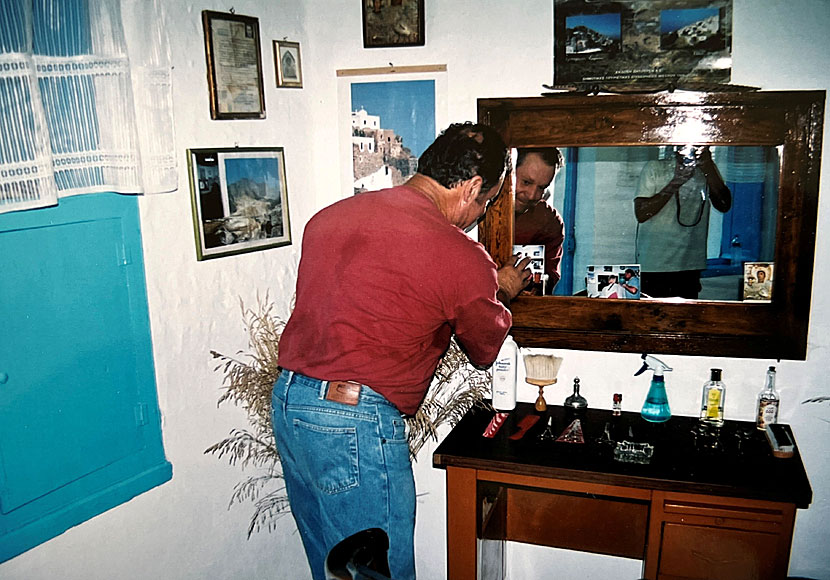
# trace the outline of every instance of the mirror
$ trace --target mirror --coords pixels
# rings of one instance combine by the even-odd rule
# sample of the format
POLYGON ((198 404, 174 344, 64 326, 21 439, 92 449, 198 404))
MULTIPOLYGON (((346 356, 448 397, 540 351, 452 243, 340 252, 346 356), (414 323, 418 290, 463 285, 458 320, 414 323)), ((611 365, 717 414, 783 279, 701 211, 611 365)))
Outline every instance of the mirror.
POLYGON ((821 91, 789 91, 785 92, 675 93, 582 96, 564 93, 532 98, 479 99, 479 121, 497 128, 513 151, 514 178, 508 183, 511 195, 502 195, 486 215, 478 236, 498 264, 508 262, 517 248, 530 255, 538 272, 536 288, 512 301, 513 335, 521 346, 739 357, 805 359, 811 290, 825 93, 821 91), (549 196, 529 213, 557 213, 558 234, 538 239, 537 235, 550 218, 538 217, 523 224, 525 199, 549 196), (553 178, 539 157, 526 150, 556 147, 565 163, 553 178), (698 159, 694 167, 678 178, 678 165, 683 157, 698 159), (537 161, 528 180, 523 175, 521 157, 537 161), (709 179, 714 165, 722 183, 709 179), (550 247, 561 244, 561 256, 550 247))
POLYGON ((514 244, 525 256, 539 251, 534 261, 539 280, 525 291, 534 295, 574 296, 669 300, 676 298, 737 301, 757 298, 745 285, 758 285, 757 272, 764 278, 763 287, 771 286, 774 265, 779 163, 779 148, 758 146, 687 148, 692 157, 680 157, 681 147, 634 146, 622 147, 523 148, 513 150, 514 244), (666 186, 663 203, 654 216, 637 215, 636 203, 653 197, 666 186), (708 151, 710 157, 696 169, 694 151, 708 151), (750 267, 745 280, 744 271, 747 263, 769 265, 750 267), (709 186, 704 169, 718 182, 709 186), (609 279, 623 287, 601 292, 613 286, 609 279), (676 175, 679 185, 675 188, 669 183, 676 175))

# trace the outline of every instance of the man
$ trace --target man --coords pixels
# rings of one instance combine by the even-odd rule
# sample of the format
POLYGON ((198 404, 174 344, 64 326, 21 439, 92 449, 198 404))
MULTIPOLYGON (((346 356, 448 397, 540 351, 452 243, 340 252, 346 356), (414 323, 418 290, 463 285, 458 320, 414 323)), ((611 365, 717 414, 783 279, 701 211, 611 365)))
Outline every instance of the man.
POLYGON ((720 212, 727 212, 731 206, 731 194, 713 161, 708 147, 687 146, 676 148, 673 157, 647 162, 642 171, 634 204, 635 216, 638 222, 637 235, 637 258, 641 266, 641 293, 653 297, 677 297, 696 299, 701 289, 700 274, 706 267, 706 254, 710 205, 720 212))
POLYGON ((360 530, 377 527, 386 531, 390 539, 389 562, 393 579, 414 579, 414 535, 415 492, 403 416, 416 413, 453 334, 476 366, 492 365, 512 322, 504 304, 517 295, 529 280, 528 259, 498 269, 482 246, 463 233, 478 222, 501 189, 509 166, 506 147, 493 128, 468 123, 451 125, 421 156, 417 173, 403 186, 353 196, 320 211, 306 225, 296 291, 296 305, 280 339, 279 363, 283 370, 272 393, 273 425, 292 513, 297 523, 314 578, 323 580, 325 556, 335 544, 360 530))
POLYGON ((562 165, 562 156, 557 148, 527 148, 519 150, 516 165, 516 185, 514 211, 514 240, 516 245, 545 245, 545 273, 548 277, 544 292, 551 295, 561 276, 560 267, 564 237, 564 223, 557 210, 543 201, 545 193, 557 171, 562 165))
POLYGON ((632 268, 627 268, 624 272, 621 283, 622 287, 625 291, 623 298, 630 299, 639 299, 640 295, 640 284, 636 273, 632 268))
POLYGON ((762 299, 767 300, 771 298, 772 287, 771 280, 767 280, 766 276, 766 272, 760 269, 756 271, 757 280, 758 298, 762 299))
POLYGON ((618 277, 615 275, 609 275, 607 282, 600 291, 600 298, 620 298, 622 293, 622 288, 618 281, 618 277))

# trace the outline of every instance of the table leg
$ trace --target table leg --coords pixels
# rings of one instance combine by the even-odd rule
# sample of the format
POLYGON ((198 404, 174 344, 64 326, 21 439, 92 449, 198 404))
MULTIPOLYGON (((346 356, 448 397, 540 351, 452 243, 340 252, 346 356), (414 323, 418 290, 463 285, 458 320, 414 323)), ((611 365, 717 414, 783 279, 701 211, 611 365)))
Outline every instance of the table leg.
POLYGON ((471 469, 448 466, 446 470, 447 508, 447 564, 448 578, 455 580, 476 580, 477 546, 477 506, 476 469, 471 469))

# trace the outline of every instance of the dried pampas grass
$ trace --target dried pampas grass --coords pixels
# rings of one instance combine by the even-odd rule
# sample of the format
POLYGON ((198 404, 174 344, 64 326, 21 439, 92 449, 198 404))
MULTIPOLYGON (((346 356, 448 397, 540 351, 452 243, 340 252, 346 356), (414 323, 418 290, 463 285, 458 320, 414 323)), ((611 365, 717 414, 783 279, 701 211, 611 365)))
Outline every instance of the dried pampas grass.
MULTIPOLYGON (((231 401, 246 412, 249 424, 246 428, 232 430, 228 437, 208 448, 205 452, 228 460, 231 465, 257 468, 257 473, 236 484, 229 505, 252 501, 255 508, 248 529, 248 536, 263 529, 273 530, 279 517, 290 510, 283 481, 279 453, 276 447, 271 426, 271 391, 279 373, 277 364, 280 338, 286 323, 273 313, 274 306, 266 294, 265 299, 258 299, 256 309, 246 308, 240 299, 243 322, 248 336, 248 352, 240 351, 233 357, 211 350, 212 356, 220 361, 215 370, 224 374, 223 392, 217 404, 231 401)), ((490 391, 490 371, 475 368, 453 338, 448 350, 437 367, 434 379, 422 404, 415 415, 406 419, 411 459, 415 459, 428 440, 438 440, 438 429, 443 426, 453 427, 472 406, 485 404, 484 399, 490 391)))

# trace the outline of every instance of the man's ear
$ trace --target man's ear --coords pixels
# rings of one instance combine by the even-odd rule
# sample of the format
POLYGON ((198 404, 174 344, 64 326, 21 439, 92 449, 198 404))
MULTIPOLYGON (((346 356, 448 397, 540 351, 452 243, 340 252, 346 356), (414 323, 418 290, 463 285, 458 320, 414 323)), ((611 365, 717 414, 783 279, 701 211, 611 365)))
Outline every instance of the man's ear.
POLYGON ((483 178, 477 175, 461 183, 462 191, 462 199, 466 205, 477 199, 481 192, 483 182, 483 178))

